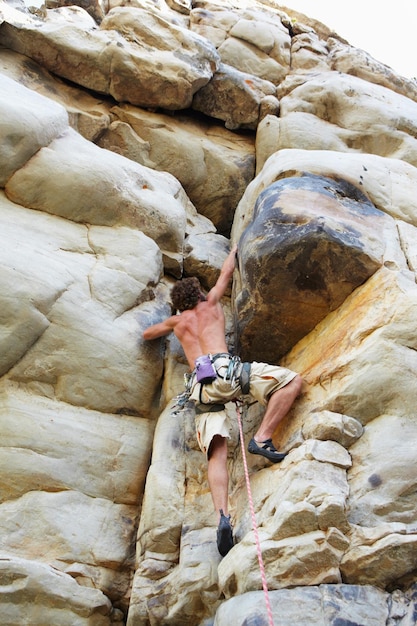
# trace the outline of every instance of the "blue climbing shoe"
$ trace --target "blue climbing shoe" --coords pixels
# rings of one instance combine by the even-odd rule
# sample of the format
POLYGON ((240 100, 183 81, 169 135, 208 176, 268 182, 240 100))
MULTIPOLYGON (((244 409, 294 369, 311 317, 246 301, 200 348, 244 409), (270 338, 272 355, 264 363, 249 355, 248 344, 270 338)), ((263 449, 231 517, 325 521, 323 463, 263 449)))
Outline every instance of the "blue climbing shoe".
POLYGON ((219 525, 217 531, 217 544, 218 550, 222 557, 223 557, 230 551, 234 544, 233 540, 232 527, 231 523, 230 516, 225 516, 222 509, 220 509, 220 520, 219 525))
POLYGON ((253 437, 248 444, 248 451, 252 454, 260 455, 266 458, 273 463, 277 463, 282 461, 287 455, 287 453, 279 453, 276 449, 273 443, 271 438, 259 443, 258 444, 253 437))

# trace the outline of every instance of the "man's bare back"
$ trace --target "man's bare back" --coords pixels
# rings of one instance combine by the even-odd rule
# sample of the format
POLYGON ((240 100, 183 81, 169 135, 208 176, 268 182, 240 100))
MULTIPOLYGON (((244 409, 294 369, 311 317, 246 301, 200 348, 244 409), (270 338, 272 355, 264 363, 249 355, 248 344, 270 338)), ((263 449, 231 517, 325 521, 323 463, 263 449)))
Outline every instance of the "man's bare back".
POLYGON ((199 356, 210 353, 213 354, 228 351, 225 339, 225 320, 223 310, 219 303, 212 304, 207 301, 202 301, 193 309, 182 312, 179 316, 175 316, 178 320, 172 330, 181 343, 186 357, 191 369, 194 368, 195 361, 199 356))
POLYGON ((195 368, 195 360, 200 356, 210 353, 228 352, 225 337, 225 318, 220 301, 226 290, 234 270, 237 246, 234 246, 225 261, 216 284, 209 292, 206 299, 202 293, 202 299, 194 308, 186 310, 146 329, 143 334, 144 339, 149 340, 164 336, 172 331, 179 340, 182 346, 191 370, 195 368))

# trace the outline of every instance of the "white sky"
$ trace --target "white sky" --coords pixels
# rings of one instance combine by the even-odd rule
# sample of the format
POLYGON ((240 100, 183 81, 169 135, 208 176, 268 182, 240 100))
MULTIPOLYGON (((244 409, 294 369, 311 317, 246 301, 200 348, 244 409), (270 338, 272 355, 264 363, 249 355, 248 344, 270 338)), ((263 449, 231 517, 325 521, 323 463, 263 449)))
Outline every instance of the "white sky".
MULTIPOLYGON (((275 0, 277 4, 292 8, 320 21, 335 31, 352 45, 365 50, 378 60, 388 65, 399 74, 408 78, 417 78, 417 0, 393 0, 387 3, 382 0, 275 0)), ((25 0, 27 5, 39 6, 44 0, 25 0)))
POLYGON ((379 0, 276 0, 280 4, 301 12, 310 17, 317 19, 335 31, 355 47, 365 50, 378 60, 388 65, 399 74, 408 78, 417 78, 417 0, 394 0, 390 2, 379 0))

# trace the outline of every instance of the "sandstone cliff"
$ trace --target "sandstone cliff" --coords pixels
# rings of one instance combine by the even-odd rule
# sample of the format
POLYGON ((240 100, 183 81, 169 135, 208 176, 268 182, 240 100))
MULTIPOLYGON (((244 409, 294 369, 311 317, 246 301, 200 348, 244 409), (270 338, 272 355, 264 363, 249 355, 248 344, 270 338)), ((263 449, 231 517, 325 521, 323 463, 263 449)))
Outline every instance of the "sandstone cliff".
MULTIPOLYGON (((216 519, 207 486, 205 461, 195 442, 192 408, 177 409, 175 396, 182 391, 186 362, 175 338, 144 343, 142 329, 170 314, 169 288, 177 277, 197 274, 206 289, 213 285, 231 242, 239 242, 239 266, 226 301, 229 345, 246 359, 282 363, 301 373, 305 381, 303 392, 274 438, 289 455, 276 467, 252 456, 248 461, 270 599, 276 626, 313 625, 413 626, 416 622, 417 598, 417 418, 417 84, 398 75, 315 20, 267 0, 50 0, 38 10, 16 0, 0 3, 0 318, 0 417, 1 423, 0 582, 1 624, 11 626, 181 626, 267 625, 268 620, 245 486, 236 420, 230 443, 231 505, 237 545, 221 560, 215 544, 216 519)), ((245 437, 250 438, 263 412, 255 403, 242 411, 245 437)))

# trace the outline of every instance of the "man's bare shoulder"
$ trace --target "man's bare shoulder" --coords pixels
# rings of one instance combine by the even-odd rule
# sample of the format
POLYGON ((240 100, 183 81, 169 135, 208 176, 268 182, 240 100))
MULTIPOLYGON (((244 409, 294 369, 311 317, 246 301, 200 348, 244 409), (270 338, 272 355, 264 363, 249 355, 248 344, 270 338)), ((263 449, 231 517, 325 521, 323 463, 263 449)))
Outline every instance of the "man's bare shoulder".
POLYGON ((186 310, 175 316, 173 316, 171 323, 175 333, 181 332, 181 329, 192 329, 196 327, 198 316, 196 309, 186 310))

